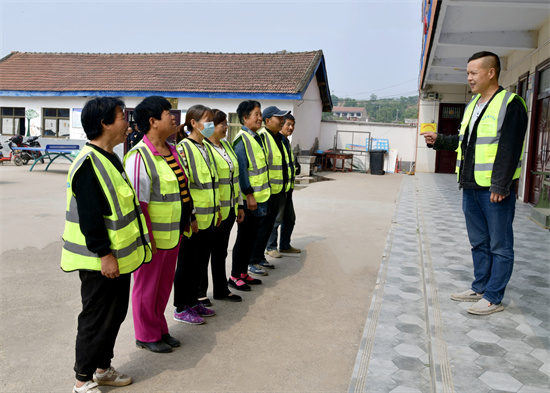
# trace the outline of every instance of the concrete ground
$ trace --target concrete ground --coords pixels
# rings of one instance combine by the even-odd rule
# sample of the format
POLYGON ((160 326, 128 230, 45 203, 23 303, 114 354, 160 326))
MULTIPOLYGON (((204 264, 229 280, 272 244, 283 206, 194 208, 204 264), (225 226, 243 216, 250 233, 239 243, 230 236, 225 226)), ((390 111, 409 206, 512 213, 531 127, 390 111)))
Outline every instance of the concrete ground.
MULTIPOLYGON (((184 343, 170 354, 155 354, 135 348, 131 312, 127 315, 116 344, 113 366, 134 378, 134 384, 121 388, 101 388, 106 392, 341 392, 348 391, 389 233, 403 175, 374 176, 358 173, 325 173, 334 180, 315 183, 294 193, 297 219, 292 245, 303 249, 301 256, 271 259, 276 266, 264 279, 264 284, 243 295, 243 303, 213 302, 217 314, 200 327, 180 324, 172 320, 173 308, 170 301, 166 313, 171 333, 184 343)), ((68 392, 72 388, 76 319, 80 309, 79 280, 76 273, 63 273, 59 267, 65 207, 65 188, 68 165, 55 162, 46 173, 39 163, 31 173, 27 167, 5 165, 0 168, 1 233, 0 290, 0 392, 68 392)))
MULTIPOLYGON (((166 314, 172 334, 184 343, 171 354, 154 354, 135 348, 130 311, 121 330, 115 350, 113 365, 134 378, 134 384, 121 388, 101 388, 105 392, 291 392, 496 393, 501 392, 550 393, 550 233, 529 220, 531 207, 518 202, 514 224, 516 265, 503 301, 504 311, 487 316, 477 316, 466 313, 470 304, 449 300, 450 294, 468 288, 472 279, 472 263, 455 175, 428 174, 375 176, 356 173, 325 173, 332 181, 318 182, 296 192, 294 197, 298 220, 292 244, 303 249, 301 256, 271 259, 276 265, 262 285, 243 295, 243 303, 213 303, 218 314, 201 326, 182 325, 172 320, 173 308, 169 305, 166 314)), ((5 166, 0 169, 1 230, 0 291, 0 392, 69 392, 73 381, 74 342, 80 302, 78 275, 63 273, 59 267, 65 200, 66 165, 55 163, 47 173, 39 164, 32 173, 25 167, 5 166)))

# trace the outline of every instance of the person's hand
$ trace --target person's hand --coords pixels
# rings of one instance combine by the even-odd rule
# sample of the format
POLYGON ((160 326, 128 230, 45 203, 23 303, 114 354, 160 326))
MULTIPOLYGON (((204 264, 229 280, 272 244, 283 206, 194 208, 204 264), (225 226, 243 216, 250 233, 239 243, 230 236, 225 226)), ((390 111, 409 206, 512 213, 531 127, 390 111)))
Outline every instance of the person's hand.
POLYGON ((435 142, 437 138, 437 133, 429 131, 427 132, 421 133, 422 137, 423 135, 425 139, 425 143, 433 145, 435 142))
POLYGON ((248 194, 247 196, 246 194, 247 205, 248 209, 252 211, 256 210, 257 208, 257 203, 253 195, 254 194, 248 194))
POLYGON ((494 192, 491 192, 490 198, 490 202, 492 203, 496 203, 500 202, 506 198, 505 196, 494 192))
POLYGON ((156 240, 154 239, 152 239, 151 242, 151 246, 152 254, 156 254, 157 252, 156 244, 156 240))
POLYGON ((191 222, 191 228, 193 233, 198 233, 199 229, 198 227, 198 223, 197 220, 195 220, 191 222))
POLYGON ((221 225, 222 219, 222 215, 220 210, 218 213, 218 217, 216 225, 216 227, 219 227, 221 225))
POLYGON ((241 223, 244 219, 245 218, 245 214, 243 209, 238 209, 238 213, 236 221, 237 223, 241 223))
POLYGON ((100 258, 101 262, 101 272, 105 277, 110 278, 114 278, 119 277, 120 274, 117 260, 112 253, 110 253, 100 258))

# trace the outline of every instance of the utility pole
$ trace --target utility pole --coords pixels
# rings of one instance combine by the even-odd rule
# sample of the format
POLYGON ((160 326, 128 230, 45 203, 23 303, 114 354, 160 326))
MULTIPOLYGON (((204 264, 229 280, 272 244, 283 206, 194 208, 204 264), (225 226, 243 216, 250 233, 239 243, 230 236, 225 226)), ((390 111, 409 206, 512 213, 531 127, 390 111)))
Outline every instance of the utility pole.
POLYGON ((398 115, 399 109, 397 109, 396 118, 396 122, 398 122, 398 115))

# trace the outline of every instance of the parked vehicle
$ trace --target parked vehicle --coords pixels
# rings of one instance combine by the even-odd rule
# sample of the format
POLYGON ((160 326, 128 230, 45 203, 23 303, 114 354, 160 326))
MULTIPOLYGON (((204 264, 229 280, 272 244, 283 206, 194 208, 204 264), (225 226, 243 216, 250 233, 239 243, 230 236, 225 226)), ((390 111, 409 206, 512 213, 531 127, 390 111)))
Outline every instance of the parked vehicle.
MULTIPOLYGON (((33 151, 19 150, 16 147, 38 147, 42 146, 38 141, 38 136, 29 137, 24 142, 23 136, 19 135, 12 137, 8 139, 8 145, 13 152, 14 162, 17 165, 27 165, 29 160, 34 160, 43 156, 40 151, 33 151)), ((44 159, 41 157, 41 163, 44 163, 44 159)))
POLYGON ((10 150, 9 156, 4 156, 2 151, 3 147, 2 143, 0 141, 0 161, 2 164, 2 166, 5 161, 11 161, 12 157, 12 151, 10 150))

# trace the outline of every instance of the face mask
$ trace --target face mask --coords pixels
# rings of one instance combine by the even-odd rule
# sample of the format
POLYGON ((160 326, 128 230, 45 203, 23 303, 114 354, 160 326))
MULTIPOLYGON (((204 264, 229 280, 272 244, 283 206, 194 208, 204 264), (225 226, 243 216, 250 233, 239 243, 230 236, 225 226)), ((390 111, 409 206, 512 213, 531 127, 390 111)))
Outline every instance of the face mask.
POLYGON ((203 124, 205 125, 204 126, 203 130, 200 131, 203 136, 207 138, 211 137, 213 135, 215 128, 214 123, 212 122, 207 122, 203 124))

